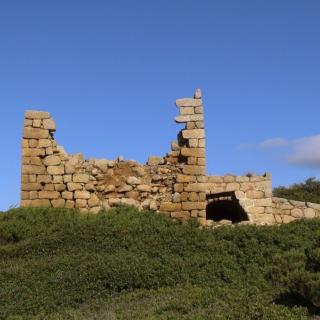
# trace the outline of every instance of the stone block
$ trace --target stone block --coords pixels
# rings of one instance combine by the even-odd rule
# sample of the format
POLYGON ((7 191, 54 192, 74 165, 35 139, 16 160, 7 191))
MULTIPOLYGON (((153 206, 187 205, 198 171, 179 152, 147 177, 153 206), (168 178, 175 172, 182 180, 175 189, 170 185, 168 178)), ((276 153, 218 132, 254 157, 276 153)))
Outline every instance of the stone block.
POLYGON ((130 191, 125 193, 125 197, 128 198, 137 200, 139 197, 140 193, 137 191, 130 191))
POLYGON ((20 194, 20 199, 23 200, 29 200, 30 199, 29 195, 29 191, 21 191, 20 194))
POLYGON ((90 183, 85 184, 85 190, 93 192, 94 190, 95 192, 95 188, 94 184, 89 182, 90 183))
POLYGON ((24 119, 24 127, 31 127, 33 123, 34 122, 30 119, 24 119))
POLYGON ((139 207, 139 203, 135 200, 134 199, 122 198, 120 201, 121 204, 123 205, 127 205, 132 206, 139 207))
POLYGON ((204 129, 204 121, 197 121, 195 122, 196 128, 200 129, 204 129))
POLYGON ((174 190, 175 192, 179 192, 179 193, 183 192, 183 184, 181 183, 177 183, 175 184, 174 185, 174 190))
POLYGON ((88 183, 90 179, 90 178, 89 174, 83 173, 77 173, 79 174, 74 174, 73 177, 73 182, 78 183, 88 183))
POLYGON ((41 158, 39 157, 30 157, 29 162, 32 166, 33 165, 42 166, 43 165, 42 162, 41 158))
POLYGON ((43 125, 44 129, 47 129, 51 131, 55 131, 56 129, 56 125, 53 119, 49 118, 48 119, 44 119, 43 121, 43 125))
POLYGON ((39 198, 42 199, 56 199, 60 198, 60 193, 56 191, 39 191, 39 198))
POLYGON ((42 190, 42 187, 40 183, 24 183, 26 184, 21 184, 21 190, 24 191, 35 191, 42 190))
POLYGON ((276 223, 276 221, 273 215, 271 214, 252 214, 251 217, 253 222, 259 224, 272 225, 276 223))
POLYGON ((25 118, 28 119, 46 119, 50 118, 50 114, 49 112, 41 111, 31 110, 27 110, 25 113, 25 118))
POLYGON ((198 114, 203 114, 203 107, 201 106, 197 107, 195 107, 195 113, 198 114))
POLYGON ((64 191, 63 193, 62 191, 62 198, 68 200, 72 200, 73 198, 73 192, 68 191, 64 191))
POLYGON ((180 211, 181 209, 181 203, 164 202, 163 201, 160 205, 160 209, 158 210, 165 212, 169 212, 180 211))
POLYGON ((105 159, 97 159, 94 161, 94 165, 98 168, 103 172, 106 173, 109 167, 109 160, 105 159))
POLYGON ((45 184, 43 188, 44 191, 54 191, 54 185, 51 183, 47 184, 45 184))
POLYGON ((315 218, 316 216, 315 210, 311 208, 308 208, 304 209, 304 217, 307 218, 315 218))
POLYGON ((90 199, 88 201, 88 205, 90 208, 98 206, 100 203, 100 201, 97 195, 95 194, 91 194, 90 199))
POLYGON ((55 208, 61 208, 65 206, 65 200, 63 199, 57 199, 55 200, 51 200, 52 207, 55 208))
POLYGON ((62 192, 60 191, 65 191, 66 189, 66 185, 62 183, 56 183, 58 184, 54 184, 54 189, 57 191, 62 192))
POLYGON ((205 168, 204 166, 190 165, 185 165, 183 168, 183 173, 186 175, 205 175, 205 168))
POLYGON ((138 185, 137 187, 137 191, 138 190, 142 192, 151 192, 151 188, 153 188, 149 185, 143 184, 142 185, 138 185))
POLYGON ((236 178, 234 175, 227 175, 223 177, 223 180, 226 184, 227 183, 235 182, 236 178))
POLYGON ((67 174, 71 174, 75 173, 76 169, 74 165, 73 165, 68 162, 66 162, 65 165, 65 173, 67 174))
POLYGON ((41 120, 39 119, 35 119, 34 121, 33 119, 33 123, 32 126, 36 128, 40 128, 41 124, 41 120))
POLYGON ((193 202, 197 202, 199 201, 199 197, 197 192, 190 192, 189 195, 188 200, 193 202))
POLYGON ((31 201, 33 200, 20 200, 20 207, 31 207, 31 201))
POLYGON ((181 154, 182 156, 195 157, 205 157, 205 149, 203 148, 181 148, 181 154))
POLYGON ((295 218, 302 218, 303 216, 303 210, 299 208, 295 208, 291 210, 291 216, 295 218))
POLYGON ((265 208, 263 207, 258 207, 252 206, 254 207, 250 207, 246 209, 248 213, 255 215, 259 214, 263 214, 265 212, 265 208))
POLYGON ((45 148, 45 154, 48 155, 52 155, 53 153, 53 148, 52 147, 49 147, 45 148))
POLYGON ((189 139, 188 142, 189 147, 192 148, 196 148, 198 147, 198 143, 199 139, 189 139))
POLYGON ((134 176, 131 176, 126 179, 127 184, 132 185, 137 185, 141 183, 141 180, 138 178, 134 176))
POLYGON ((131 185, 125 184, 121 184, 123 185, 120 185, 117 191, 121 193, 127 192, 133 190, 133 187, 131 185))
POLYGON ((25 157, 31 157, 44 156, 45 154, 45 150, 42 148, 23 148, 22 151, 22 156, 25 157))
POLYGON ((38 141, 40 140, 34 139, 29 139, 29 147, 32 148, 37 148, 39 144, 38 141))
POLYGON ((90 197, 90 192, 86 191, 84 191, 76 190, 74 193, 74 198, 77 199, 89 199, 90 197))
POLYGON ((51 144, 51 140, 47 139, 39 139, 38 143, 38 147, 43 148, 51 147, 52 146, 51 144))
POLYGON ((119 205, 121 203, 121 199, 119 198, 109 198, 109 201, 108 202, 111 207, 119 205))
POLYGON ((21 183, 26 183, 30 182, 29 179, 29 175, 21 175, 21 183))
POLYGON ((95 206, 97 207, 93 207, 89 208, 89 212, 93 214, 98 214, 102 209, 102 207, 100 206, 95 206))
POLYGON ((205 143, 205 139, 199 139, 198 142, 198 147, 200 147, 205 148, 206 144, 205 143))
POLYGON ((195 122, 187 122, 186 127, 188 130, 195 129, 196 127, 196 126, 195 122))
POLYGON ((189 192, 205 192, 209 190, 210 188, 210 184, 208 183, 190 183, 186 185, 185 184, 184 191, 189 192))
POLYGON ((265 198, 261 199, 258 199, 254 200, 254 202, 255 206, 268 207, 272 207, 273 205, 272 199, 270 198, 265 198))
POLYGON ((296 220, 296 218, 288 215, 284 215, 283 217, 282 215, 282 219, 283 223, 289 223, 295 220, 296 220))
POLYGON ((197 88, 194 94, 194 98, 197 99, 201 99, 202 97, 202 92, 200 88, 197 88))
POLYGON ((78 208, 86 208, 87 204, 87 200, 83 199, 76 199, 75 203, 75 207, 78 208))
POLYGON ((240 190, 240 184, 235 182, 230 182, 232 183, 227 183, 226 188, 225 190, 228 191, 235 191, 240 190))
POLYGON ((272 197, 272 201, 276 204, 286 203, 290 202, 288 200, 284 198, 272 197))
POLYGON ((29 139, 45 139, 49 137, 49 131, 45 129, 29 127, 24 127, 23 133, 23 137, 29 139))
POLYGON ((176 99, 176 106, 179 107, 197 107, 202 105, 202 101, 203 100, 199 99, 186 98, 176 99))
POLYGON ((195 108, 193 107, 182 107, 184 108, 180 108, 180 114, 183 115, 193 115, 195 112, 195 108))
POLYGON ((59 165, 61 162, 61 160, 59 156, 53 155, 49 155, 44 158, 44 164, 48 166, 52 166, 59 165))
POLYGON ((176 116, 174 120, 175 120, 176 123, 184 123, 188 122, 203 121, 203 119, 204 119, 202 114, 196 114, 192 115, 182 115, 176 116))
POLYGON ((312 208, 316 210, 320 211, 320 204, 313 203, 309 202, 307 202, 307 206, 310 208, 312 208))
POLYGON ((186 129, 182 130, 182 137, 185 139, 198 139, 205 138, 205 133, 204 129, 199 129, 185 130, 186 129))
POLYGON ((65 204, 65 208, 73 209, 75 206, 75 202, 72 200, 67 200, 65 204))
POLYGON ((54 166, 48 166, 47 168, 47 172, 52 175, 63 175, 65 171, 64 170, 64 165, 60 165, 56 166, 56 165, 54 166))
POLYGON ((171 144, 171 150, 174 151, 179 151, 180 149, 180 147, 177 141, 175 140, 176 141, 172 141, 171 144))
POLYGON ((148 161, 148 165, 159 165, 161 162, 163 158, 161 157, 153 156, 149 156, 148 161))
POLYGON ((187 160, 187 164, 190 165, 196 165, 197 163, 197 158, 195 157, 188 157, 187 160))
POLYGON ((206 202, 182 202, 182 209, 185 210, 205 210, 206 208, 206 202))
POLYGON ((34 199, 36 200, 31 200, 31 206, 34 207, 51 207, 51 203, 50 202, 48 199, 34 199))
POLYGON ((247 194, 247 198, 252 199, 260 199, 264 198, 264 193, 263 191, 251 190, 249 191, 247 191, 246 196, 247 194))
POLYGON ((114 192, 116 187, 114 186, 116 185, 107 185, 106 187, 105 185, 104 192, 105 193, 107 193, 114 192))
POLYGON ((63 176, 61 175, 54 175, 53 178, 53 183, 63 183, 63 176))
POLYGON ((29 199, 31 200, 38 199, 38 192, 36 191, 30 191, 29 194, 29 199))
POLYGON ((241 182, 239 183, 245 182, 249 182, 249 177, 243 176, 236 176, 235 179, 236 182, 241 182))
POLYGON ((201 166, 205 166, 206 162, 206 159, 204 158, 198 158, 197 160, 197 164, 201 166))
POLYGON ((72 180, 72 175, 70 174, 67 174, 63 175, 63 182, 66 183, 73 181, 72 180))
POLYGON ((208 182, 213 183, 223 183, 223 177, 221 176, 209 176, 208 178, 208 182))
POLYGON ((295 207, 305 208, 306 206, 306 202, 291 200, 288 201, 295 207))
POLYGON ((178 211, 176 212, 171 212, 170 215, 172 218, 179 219, 186 219, 190 218, 190 212, 186 211, 178 211))

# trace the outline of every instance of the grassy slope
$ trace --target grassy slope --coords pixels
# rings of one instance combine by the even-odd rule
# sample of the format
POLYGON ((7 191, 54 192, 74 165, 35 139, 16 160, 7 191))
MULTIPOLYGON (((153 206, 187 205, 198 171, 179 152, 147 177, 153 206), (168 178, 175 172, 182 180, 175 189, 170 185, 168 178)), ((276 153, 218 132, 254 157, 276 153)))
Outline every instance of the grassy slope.
POLYGON ((303 250, 316 246, 320 238, 320 220, 302 221, 279 227, 263 227, 243 226, 234 228, 222 227, 213 231, 198 229, 193 222, 183 225, 150 212, 140 213, 131 208, 122 208, 97 215, 81 215, 75 212, 59 209, 15 209, 0 215, 0 319, 194 319, 258 319, 269 320, 308 319, 307 308, 287 306, 275 303, 286 290, 271 282, 273 258, 293 250, 303 250))

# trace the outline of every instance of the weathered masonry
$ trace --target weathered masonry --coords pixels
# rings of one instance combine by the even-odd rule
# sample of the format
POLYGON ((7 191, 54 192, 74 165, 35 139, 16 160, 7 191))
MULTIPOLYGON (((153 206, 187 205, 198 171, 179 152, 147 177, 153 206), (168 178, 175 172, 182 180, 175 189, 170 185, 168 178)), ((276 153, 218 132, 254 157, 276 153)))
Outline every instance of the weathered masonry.
POLYGON ((270 174, 246 176, 206 176, 206 146, 203 108, 201 92, 198 88, 193 98, 176 99, 176 105, 180 113, 174 120, 186 126, 177 134, 177 140, 171 143, 171 151, 163 157, 149 157, 147 164, 141 165, 134 161, 127 161, 120 158, 115 160, 97 159, 85 160, 81 154, 70 155, 65 152, 63 147, 57 145, 53 135, 56 125, 48 112, 40 111, 25 111, 22 149, 21 207, 59 207, 76 208, 84 212, 97 212, 103 208, 108 208, 122 204, 132 205, 142 209, 152 209, 176 219, 196 218, 204 225, 211 225, 215 223, 242 223, 275 224, 286 223, 299 218, 307 218, 320 217, 320 205, 316 204, 292 201, 272 197, 270 174))

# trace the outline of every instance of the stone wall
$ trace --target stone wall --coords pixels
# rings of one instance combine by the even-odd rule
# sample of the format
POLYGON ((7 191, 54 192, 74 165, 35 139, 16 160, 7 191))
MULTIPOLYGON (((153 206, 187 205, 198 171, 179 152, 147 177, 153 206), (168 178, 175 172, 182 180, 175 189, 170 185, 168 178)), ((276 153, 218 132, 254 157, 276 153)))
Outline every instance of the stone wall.
POLYGON ((175 119, 175 123, 184 124, 184 128, 177 134, 177 139, 171 143, 171 151, 162 157, 150 156, 145 165, 119 158, 114 160, 98 159, 84 159, 81 154, 70 155, 66 153, 63 147, 57 145, 54 136, 56 125, 50 114, 44 111, 26 111, 25 115, 22 148, 21 207, 59 207, 76 208, 83 212, 95 212, 122 204, 132 205, 142 209, 151 209, 174 218, 182 219, 197 218, 202 225, 210 225, 212 221, 208 221, 209 198, 217 195, 214 201, 219 201, 219 197, 235 202, 246 213, 247 221, 255 223, 284 223, 296 218, 318 216, 319 205, 305 204, 273 198, 271 190, 271 176, 267 174, 260 176, 206 176, 206 170, 204 117, 201 92, 198 88, 193 98, 186 98, 175 100, 180 114, 175 119))
POLYGON ((320 218, 320 204, 316 204, 314 203, 297 201, 280 198, 273 197, 273 212, 275 220, 275 223, 279 224, 291 222, 291 221, 303 218, 320 218))
POLYGON ((205 219, 206 197, 205 191, 189 191, 189 183, 198 183, 205 174, 205 138, 201 92, 197 89, 194 98, 177 99, 176 104, 179 108, 180 114, 174 119, 178 123, 185 123, 185 127, 179 133, 176 141, 171 142, 171 151, 163 157, 149 157, 147 165, 141 165, 134 161, 126 161, 120 158, 115 160, 97 159, 85 160, 81 154, 69 155, 65 152, 63 147, 57 145, 53 135, 56 128, 55 123, 48 112, 40 111, 26 111, 24 124, 22 148, 22 164, 21 207, 59 207, 76 208, 82 211, 98 212, 101 208, 107 208, 121 204, 135 205, 140 208, 152 209, 175 218, 186 219, 192 216, 201 220, 205 219))

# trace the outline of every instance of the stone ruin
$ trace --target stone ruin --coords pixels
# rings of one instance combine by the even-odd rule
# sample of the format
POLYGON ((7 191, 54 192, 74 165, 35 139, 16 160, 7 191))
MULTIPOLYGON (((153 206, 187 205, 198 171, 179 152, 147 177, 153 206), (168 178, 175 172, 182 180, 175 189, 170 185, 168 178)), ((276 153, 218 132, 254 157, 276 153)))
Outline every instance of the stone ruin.
POLYGON ((200 89, 197 89, 193 98, 176 99, 176 105, 180 113, 175 118, 175 122, 186 126, 177 134, 177 140, 171 143, 171 150, 163 157, 150 156, 147 163, 143 165, 131 160, 127 161, 120 157, 116 160, 96 159, 85 160, 81 154, 68 155, 62 147, 57 145, 53 135, 56 129, 56 125, 49 112, 28 110, 25 114, 22 145, 21 207, 58 207, 75 208, 82 212, 96 213, 101 210, 124 204, 134 206, 140 209, 151 209, 175 219, 187 220, 195 217, 203 226, 238 223, 273 224, 287 223, 295 219, 320 217, 320 204, 307 203, 272 197, 271 174, 238 176, 231 175, 219 176, 206 176, 206 146, 202 97, 200 89))

